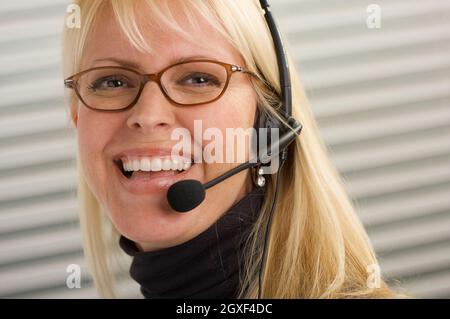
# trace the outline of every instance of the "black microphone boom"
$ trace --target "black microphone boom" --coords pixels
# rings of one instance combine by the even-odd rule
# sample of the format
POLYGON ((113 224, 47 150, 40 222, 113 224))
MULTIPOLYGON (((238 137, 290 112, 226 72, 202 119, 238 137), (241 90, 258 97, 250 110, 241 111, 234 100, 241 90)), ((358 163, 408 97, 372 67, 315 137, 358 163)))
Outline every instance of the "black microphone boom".
POLYGON ((301 124, 291 117, 289 125, 292 125, 292 129, 280 137, 279 140, 271 144, 269 153, 267 147, 260 151, 260 154, 248 161, 239 165, 223 174, 204 184, 197 180, 190 179, 188 180, 182 180, 173 184, 168 190, 167 195, 168 202, 173 209, 178 212, 187 212, 193 209, 202 203, 205 197, 205 190, 212 187, 226 179, 246 169, 254 167, 259 165, 263 162, 268 162, 276 156, 288 146, 300 133, 302 128, 301 124))

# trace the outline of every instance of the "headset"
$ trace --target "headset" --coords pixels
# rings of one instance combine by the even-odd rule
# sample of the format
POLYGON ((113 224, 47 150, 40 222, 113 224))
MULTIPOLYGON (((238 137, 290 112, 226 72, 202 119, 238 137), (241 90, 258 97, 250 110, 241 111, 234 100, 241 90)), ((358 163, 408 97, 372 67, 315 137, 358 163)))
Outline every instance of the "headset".
POLYGON ((188 212, 202 203, 207 189, 240 172, 246 169, 253 168, 263 165, 267 165, 267 161, 274 160, 278 155, 279 163, 276 179, 274 196, 268 220, 266 227, 262 258, 260 262, 258 297, 260 300, 262 292, 261 290, 262 284, 262 272, 264 267, 267 243, 270 232, 270 228, 272 221, 272 217, 277 201, 279 185, 279 178, 282 167, 288 156, 288 147, 300 134, 302 126, 297 120, 292 117, 292 98, 290 74, 287 56, 283 44, 281 36, 271 12, 270 6, 267 0, 260 0, 260 5, 264 12, 265 18, 271 34, 276 52, 281 92, 280 97, 282 107, 282 111, 279 115, 285 120, 288 126, 272 115, 264 113, 258 110, 255 117, 255 125, 259 128, 266 128, 268 133, 274 128, 279 129, 280 135, 279 139, 275 141, 270 141, 269 135, 267 139, 270 143, 251 159, 245 163, 241 164, 219 176, 204 184, 197 180, 192 179, 179 181, 170 186, 167 192, 167 199, 170 206, 176 211, 182 213, 188 212), (264 153, 264 158, 260 155, 264 153))

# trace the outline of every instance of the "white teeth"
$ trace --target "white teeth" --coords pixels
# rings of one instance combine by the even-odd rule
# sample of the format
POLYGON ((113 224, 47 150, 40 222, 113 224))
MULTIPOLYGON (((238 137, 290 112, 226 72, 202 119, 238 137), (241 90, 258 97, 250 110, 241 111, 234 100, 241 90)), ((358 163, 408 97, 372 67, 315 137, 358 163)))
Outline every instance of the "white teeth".
POLYGON ((142 157, 138 158, 122 158, 123 169, 128 172, 131 171, 150 171, 155 172, 163 170, 165 171, 172 170, 176 170, 180 171, 190 169, 191 165, 190 159, 185 158, 181 157, 174 157, 170 158, 164 157, 165 158, 155 157, 142 157))
POLYGON ((151 163, 151 170, 154 171, 161 171, 162 167, 162 163, 160 158, 158 157, 154 158, 152 158, 151 163))
POLYGON ((162 162, 162 169, 166 171, 169 170, 171 170, 171 160, 166 158, 166 160, 165 158, 162 162))
POLYGON ((140 168, 140 161, 138 160, 133 160, 132 163, 133 163, 132 170, 135 171, 139 170, 140 168))
POLYGON ((140 169, 143 171, 151 171, 151 162, 149 158, 142 158, 140 161, 140 169))
POLYGON ((177 158, 173 158, 171 161, 171 168, 172 170, 176 170, 178 169, 178 165, 179 161, 177 158))

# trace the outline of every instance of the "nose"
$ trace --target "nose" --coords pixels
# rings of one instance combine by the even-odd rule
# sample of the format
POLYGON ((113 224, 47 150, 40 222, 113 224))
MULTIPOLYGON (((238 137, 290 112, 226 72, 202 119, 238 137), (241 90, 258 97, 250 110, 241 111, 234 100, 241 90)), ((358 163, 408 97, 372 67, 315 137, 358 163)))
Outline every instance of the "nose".
POLYGON ((146 83, 136 104, 130 110, 130 115, 127 120, 127 124, 131 129, 138 130, 145 134, 163 133, 169 130, 174 124, 176 119, 174 111, 174 107, 163 94, 161 90, 156 82, 151 81, 146 83))

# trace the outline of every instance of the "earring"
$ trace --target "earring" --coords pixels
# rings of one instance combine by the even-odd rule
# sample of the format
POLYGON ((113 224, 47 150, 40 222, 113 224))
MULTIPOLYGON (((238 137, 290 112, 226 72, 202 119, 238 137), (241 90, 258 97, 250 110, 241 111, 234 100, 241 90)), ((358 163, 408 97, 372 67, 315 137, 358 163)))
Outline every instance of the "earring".
POLYGON ((253 181, 256 186, 260 187, 264 187, 266 180, 264 176, 263 175, 264 171, 262 167, 258 167, 253 170, 253 181))

